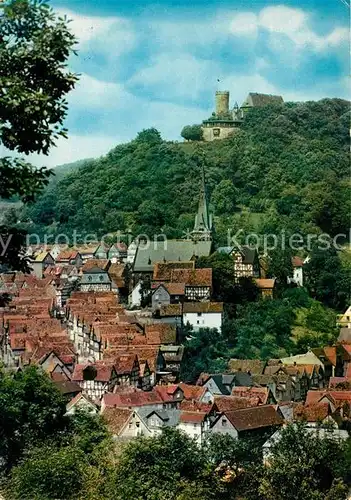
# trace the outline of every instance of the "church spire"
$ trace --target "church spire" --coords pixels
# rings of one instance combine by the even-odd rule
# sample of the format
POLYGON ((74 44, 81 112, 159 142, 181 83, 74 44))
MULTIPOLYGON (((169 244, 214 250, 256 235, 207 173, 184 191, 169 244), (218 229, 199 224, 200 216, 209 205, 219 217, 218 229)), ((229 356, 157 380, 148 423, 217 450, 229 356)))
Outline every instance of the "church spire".
POLYGON ((202 176, 200 192, 198 209, 197 213, 195 217, 195 221, 194 228, 192 232, 192 237, 197 240, 210 240, 212 231, 212 215, 209 210, 206 188, 205 175, 203 164, 201 167, 201 178, 202 176))

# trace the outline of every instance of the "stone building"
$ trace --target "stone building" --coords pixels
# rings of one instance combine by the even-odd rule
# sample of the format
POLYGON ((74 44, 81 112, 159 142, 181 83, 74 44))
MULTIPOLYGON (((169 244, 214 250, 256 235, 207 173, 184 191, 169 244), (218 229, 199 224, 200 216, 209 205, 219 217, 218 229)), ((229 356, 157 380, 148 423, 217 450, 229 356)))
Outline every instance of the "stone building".
POLYGON ((284 103, 282 96, 266 94, 255 93, 250 92, 240 108, 242 112, 242 116, 244 117, 246 112, 250 109, 254 107, 264 107, 270 105, 283 105, 284 103))
POLYGON ((216 110, 208 120, 204 120, 202 124, 203 138, 206 141, 210 141, 227 138, 235 132, 241 126, 243 115, 236 102, 236 104, 232 110, 229 109, 229 101, 230 95, 229 91, 217 91, 215 99, 216 101, 216 110))
POLYGON ((257 107, 262 107, 270 105, 283 105, 285 100, 280 96, 250 92, 240 108, 236 102, 231 110, 229 105, 230 95, 230 91, 217 91, 215 97, 216 109, 210 118, 202 122, 203 140, 210 141, 229 138, 229 136, 238 131, 243 121, 248 110, 257 107))
POLYGON ((80 290, 85 292, 89 292, 93 291, 98 292, 111 291, 112 287, 112 282, 108 272, 100 267, 96 266, 87 270, 83 270, 82 276, 80 284, 80 290))

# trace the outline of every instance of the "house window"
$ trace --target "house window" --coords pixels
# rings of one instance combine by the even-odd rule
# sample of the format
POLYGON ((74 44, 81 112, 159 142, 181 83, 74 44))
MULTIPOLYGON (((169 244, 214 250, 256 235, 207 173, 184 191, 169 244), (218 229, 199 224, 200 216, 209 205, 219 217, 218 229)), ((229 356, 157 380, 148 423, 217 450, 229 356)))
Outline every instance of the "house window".
POLYGON ((227 426, 227 421, 228 420, 224 419, 222 421, 222 426, 225 427, 227 426))
POLYGON ((198 428, 197 427, 197 424, 195 422, 193 425, 194 429, 198 428))
POLYGON ((198 315, 197 316, 199 317, 203 314, 200 312, 196 314, 198 315))
POLYGON ((100 275, 99 278, 100 281, 104 281, 102 280, 104 279, 102 275, 100 275))
POLYGON ((136 427, 139 428, 140 426, 140 422, 136 422, 136 427))
POLYGON ((88 280, 91 281, 92 281, 92 276, 88 276, 88 280))
POLYGON ((218 128, 214 128, 213 130, 213 134, 216 138, 217 137, 220 135, 220 129, 218 128))

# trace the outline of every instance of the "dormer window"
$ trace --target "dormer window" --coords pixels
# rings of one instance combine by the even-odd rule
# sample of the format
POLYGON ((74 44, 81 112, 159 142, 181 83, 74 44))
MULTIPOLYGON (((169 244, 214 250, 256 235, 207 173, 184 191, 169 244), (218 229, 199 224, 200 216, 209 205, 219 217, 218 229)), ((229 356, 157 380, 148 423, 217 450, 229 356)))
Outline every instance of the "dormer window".
POLYGON ((87 366, 83 371, 83 380, 93 380, 95 379, 97 375, 97 371, 95 367, 90 365, 91 366, 87 366))

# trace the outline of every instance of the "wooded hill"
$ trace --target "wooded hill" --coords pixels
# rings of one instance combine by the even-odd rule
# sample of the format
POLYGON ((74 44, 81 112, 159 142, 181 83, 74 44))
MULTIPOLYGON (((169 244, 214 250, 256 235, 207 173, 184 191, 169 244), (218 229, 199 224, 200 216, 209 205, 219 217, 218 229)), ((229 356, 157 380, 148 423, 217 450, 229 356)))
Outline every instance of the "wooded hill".
POLYGON ((229 139, 210 143, 181 143, 164 141, 155 129, 144 130, 130 143, 119 145, 102 158, 82 162, 57 182, 50 183, 43 195, 21 215, 33 220, 30 231, 68 234, 74 230, 102 234, 113 231, 131 229, 134 234, 143 233, 154 234, 165 232, 168 237, 182 237, 182 232, 192 227, 197 206, 200 183, 200 165, 204 163, 208 189, 214 214, 218 242, 225 243, 227 228, 273 233, 284 229, 288 232, 312 233, 325 232, 330 234, 347 233, 349 208, 349 102, 339 99, 324 99, 317 102, 296 103, 253 109, 249 112, 240 131, 229 139))

